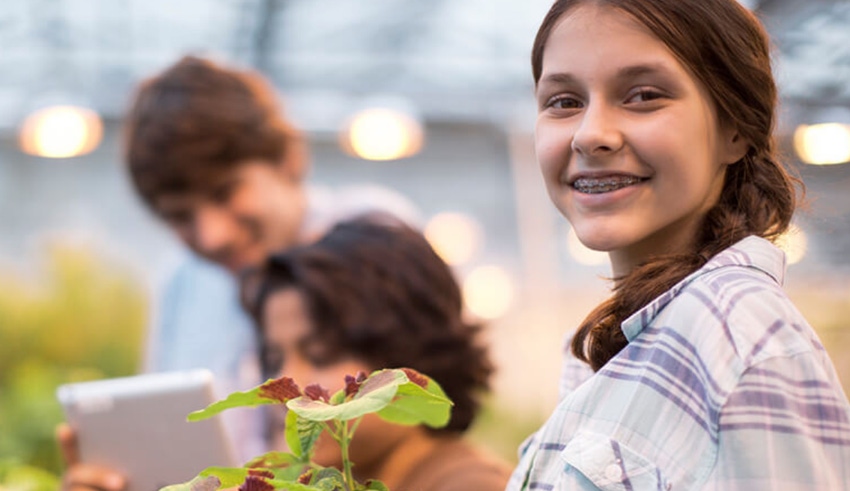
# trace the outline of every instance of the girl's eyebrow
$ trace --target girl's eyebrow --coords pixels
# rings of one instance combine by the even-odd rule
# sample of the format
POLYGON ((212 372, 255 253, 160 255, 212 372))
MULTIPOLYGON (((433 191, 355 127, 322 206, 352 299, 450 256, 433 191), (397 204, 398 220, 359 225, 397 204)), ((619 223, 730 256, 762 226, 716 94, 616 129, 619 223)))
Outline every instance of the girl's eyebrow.
POLYGON ((551 73, 546 75, 539 80, 537 86, 542 85, 551 84, 562 85, 574 83, 576 82, 576 78, 572 75, 568 73, 564 72, 559 72, 555 73, 551 73))
POLYGON ((640 64, 623 67, 617 71, 617 78, 632 78, 644 75, 653 75, 657 74, 666 75, 671 74, 671 70, 663 63, 648 63, 646 64, 640 64))
MULTIPOLYGON (((646 75, 672 75, 672 72, 666 63, 654 62, 652 63, 644 63, 625 66, 620 68, 616 71, 615 78, 620 79, 628 79, 646 75)), ((578 79, 572 74, 568 72, 556 72, 547 74, 540 79, 538 85, 550 84, 563 85, 577 83, 578 79)))

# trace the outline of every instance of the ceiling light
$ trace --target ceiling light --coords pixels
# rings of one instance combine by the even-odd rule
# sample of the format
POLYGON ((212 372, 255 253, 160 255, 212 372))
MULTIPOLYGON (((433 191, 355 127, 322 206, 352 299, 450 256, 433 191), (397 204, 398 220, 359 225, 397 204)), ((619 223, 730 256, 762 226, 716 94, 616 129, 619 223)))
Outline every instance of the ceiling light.
POLYGON ((508 274, 501 267, 491 265, 479 267, 471 272, 465 279, 463 283, 463 294, 466 305, 470 312, 479 317, 486 319, 495 319, 505 314, 510 308, 514 295, 514 287, 508 274))
POLYGON ((416 107, 407 99, 396 96, 387 95, 370 97, 360 103, 361 110, 352 115, 344 127, 341 137, 343 149, 348 153, 367 160, 380 161, 396 160, 412 156, 421 150, 424 138, 423 124, 417 114, 416 107))
POLYGON ((57 105, 43 108, 32 113, 25 119, 19 135, 21 148, 24 152, 33 155, 50 158, 68 158, 86 154, 94 150, 99 144, 102 138, 103 130, 101 119, 97 113, 85 107, 66 105, 57 105))
POLYGON ((475 219, 468 215, 457 212, 444 212, 436 215, 429 221, 425 228, 424 233, 430 244, 445 262, 451 265, 460 265, 469 261, 480 246, 481 238, 481 228, 475 219))
POLYGON ((810 125, 799 125, 794 134, 794 147, 800 159, 805 163, 817 165, 841 164, 850 161, 850 125, 839 123, 821 123, 810 125))

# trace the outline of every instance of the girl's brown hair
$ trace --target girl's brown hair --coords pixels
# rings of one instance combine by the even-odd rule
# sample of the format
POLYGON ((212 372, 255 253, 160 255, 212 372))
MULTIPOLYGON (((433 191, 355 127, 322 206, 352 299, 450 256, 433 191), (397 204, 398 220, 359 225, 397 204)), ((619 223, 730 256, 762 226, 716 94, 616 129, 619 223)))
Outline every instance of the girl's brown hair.
POLYGON ((750 144, 749 152, 739 161, 727 167, 723 190, 718 202, 705 216, 693 250, 686 253, 651 257, 622 278, 616 278, 613 295, 591 312, 579 327, 572 341, 572 353, 598 370, 628 344, 620 326, 624 320, 703 265, 713 256, 750 234, 773 240, 787 229, 796 206, 796 186, 801 184, 798 178, 791 176, 779 162, 772 134, 777 102, 777 89, 772 75, 768 36, 757 18, 734 0, 557 0, 543 20, 532 49, 532 67, 535 84, 540 79, 547 40, 552 30, 561 18, 579 5, 590 4, 620 10, 645 26, 667 46, 709 93, 722 123, 730 125, 750 144))

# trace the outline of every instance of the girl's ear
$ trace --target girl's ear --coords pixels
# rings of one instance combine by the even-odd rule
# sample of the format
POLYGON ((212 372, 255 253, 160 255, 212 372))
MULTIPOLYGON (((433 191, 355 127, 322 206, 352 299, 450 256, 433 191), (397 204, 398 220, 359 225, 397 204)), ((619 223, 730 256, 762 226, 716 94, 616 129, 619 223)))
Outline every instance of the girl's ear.
POLYGON ((733 127, 724 129, 721 133, 722 142, 721 155, 721 162, 724 164, 734 164, 741 160, 747 153, 750 147, 750 142, 745 138, 733 127))

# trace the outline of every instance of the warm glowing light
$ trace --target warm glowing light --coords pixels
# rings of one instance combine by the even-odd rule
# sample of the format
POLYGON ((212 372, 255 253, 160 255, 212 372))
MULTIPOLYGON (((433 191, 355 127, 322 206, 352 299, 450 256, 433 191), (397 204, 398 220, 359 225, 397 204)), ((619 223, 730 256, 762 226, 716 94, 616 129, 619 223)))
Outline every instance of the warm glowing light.
POLYGON ((595 251, 585 246, 578 238, 574 229, 570 228, 567 237, 567 247, 570 254, 576 262, 585 265, 598 265, 607 263, 608 259, 608 254, 604 252, 595 251))
POLYGON ((513 300, 514 292, 512 281, 506 272, 497 266, 482 266, 472 271, 465 279, 463 283, 463 292, 466 305, 473 314, 485 319, 492 319, 500 317, 508 311, 513 300))
POLYGON ((346 138, 347 146, 354 154, 364 159, 377 161, 394 160, 412 156, 420 151, 423 140, 423 131, 420 123, 408 115, 398 111, 380 108, 374 108, 365 110, 355 115, 349 126, 346 138))
POLYGON ((776 244, 779 247, 786 253, 786 260, 789 265, 799 263, 805 256, 807 251, 808 241, 807 237, 804 231, 795 225, 791 225, 785 233, 777 239, 776 244))
POLYGON ((800 125, 796 130, 794 136, 794 147, 801 160, 806 163, 818 165, 840 164, 850 162, 850 125, 835 123, 825 123, 812 125, 800 125))
POLYGON ((429 221, 425 228, 424 233, 430 244, 445 262, 451 265, 460 265, 470 260, 480 245, 481 239, 480 227, 472 217, 461 213, 451 212, 444 212, 436 215, 429 221))
POLYGON ((100 118, 94 111, 82 107, 70 106, 52 106, 35 112, 28 116, 23 124, 20 135, 20 142, 23 151, 29 154, 51 158, 67 158, 86 154, 95 149, 101 141, 103 130, 100 118))

